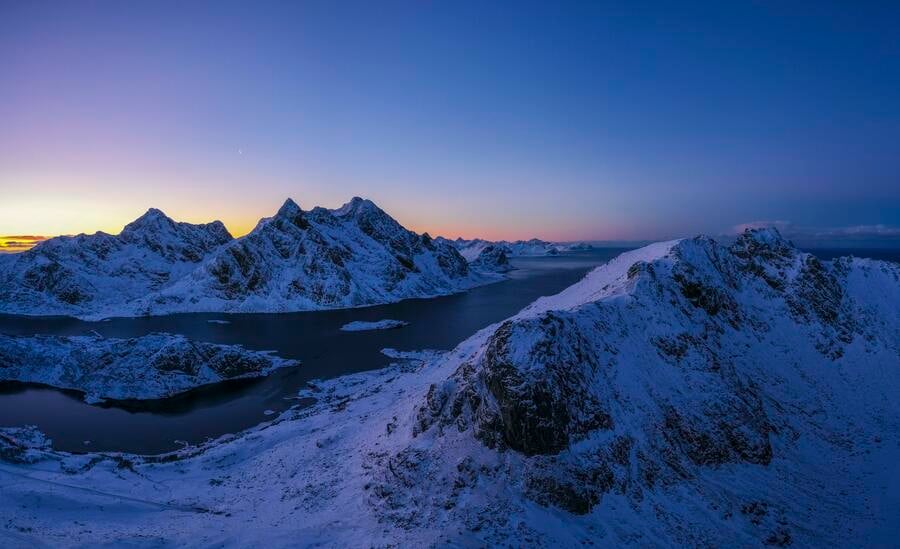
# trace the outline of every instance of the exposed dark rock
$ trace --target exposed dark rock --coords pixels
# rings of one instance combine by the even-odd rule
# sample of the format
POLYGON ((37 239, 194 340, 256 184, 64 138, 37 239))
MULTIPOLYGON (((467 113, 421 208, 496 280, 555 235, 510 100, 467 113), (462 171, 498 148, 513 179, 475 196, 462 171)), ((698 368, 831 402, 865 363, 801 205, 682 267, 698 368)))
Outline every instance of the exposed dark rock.
POLYGON ((507 250, 501 246, 489 245, 484 248, 475 260, 470 263, 472 267, 495 272, 506 272, 513 269, 508 258, 507 250))
POLYGON ((529 470, 524 474, 525 494, 538 503, 547 506, 555 506, 574 514, 587 514, 601 499, 603 494, 612 488, 614 480, 613 474, 604 462, 591 462, 570 466, 564 463, 536 459, 529 462, 529 470))

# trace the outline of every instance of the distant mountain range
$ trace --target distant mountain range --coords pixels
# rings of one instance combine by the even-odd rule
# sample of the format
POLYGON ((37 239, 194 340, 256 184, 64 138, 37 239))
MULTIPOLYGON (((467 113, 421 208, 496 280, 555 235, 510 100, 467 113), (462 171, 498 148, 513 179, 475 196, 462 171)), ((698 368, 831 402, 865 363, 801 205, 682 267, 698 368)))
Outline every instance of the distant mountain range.
POLYGON ((488 246, 493 246, 500 249, 509 257, 528 256, 540 256, 555 255, 565 252, 581 251, 593 249, 591 244, 584 242, 549 242, 538 239, 511 241, 491 241, 480 239, 474 239, 468 240, 460 238, 454 240, 438 237, 434 240, 446 243, 456 248, 464 258, 471 262, 476 260, 481 252, 488 246))
POLYGON ((289 198, 273 217, 262 219, 251 233, 235 240, 219 221, 198 225, 176 222, 154 208, 130 224, 118 236, 104 233, 51 238, 22 253, 0 256, 0 312, 37 315, 68 315, 86 318, 164 314, 182 312, 278 312, 350 307, 391 302, 411 297, 429 297, 456 292, 503 278, 485 262, 472 266, 448 243, 409 231, 370 201, 356 198, 335 211, 319 207, 305 211, 289 198))

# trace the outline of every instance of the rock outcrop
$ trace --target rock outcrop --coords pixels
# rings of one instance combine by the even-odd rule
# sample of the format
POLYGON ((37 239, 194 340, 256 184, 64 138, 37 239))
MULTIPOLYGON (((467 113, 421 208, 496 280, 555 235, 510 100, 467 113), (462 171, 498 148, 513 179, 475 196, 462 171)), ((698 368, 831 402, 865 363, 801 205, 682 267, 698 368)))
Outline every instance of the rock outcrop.
POLYGON ((482 249, 476 259, 470 262, 471 267, 491 272, 507 272, 514 269, 509 260, 507 250, 504 246, 496 245, 489 245, 482 249))

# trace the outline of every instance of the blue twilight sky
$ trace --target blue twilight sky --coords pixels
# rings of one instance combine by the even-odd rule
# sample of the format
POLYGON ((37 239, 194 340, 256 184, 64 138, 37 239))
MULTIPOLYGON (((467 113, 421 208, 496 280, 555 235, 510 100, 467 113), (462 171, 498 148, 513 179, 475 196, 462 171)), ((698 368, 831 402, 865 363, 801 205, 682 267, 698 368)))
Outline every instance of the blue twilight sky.
POLYGON ((13 2, 0 2, 0 235, 45 235, 100 230, 115 232, 152 205, 183 221, 222 219, 236 235, 249 231, 260 216, 271 215, 288 195, 303 207, 339 205, 354 195, 369 197, 410 228, 455 237, 633 240, 725 233, 744 223, 775 223, 798 236, 900 241, 900 3, 814 2, 605 3, 601 2, 13 2))

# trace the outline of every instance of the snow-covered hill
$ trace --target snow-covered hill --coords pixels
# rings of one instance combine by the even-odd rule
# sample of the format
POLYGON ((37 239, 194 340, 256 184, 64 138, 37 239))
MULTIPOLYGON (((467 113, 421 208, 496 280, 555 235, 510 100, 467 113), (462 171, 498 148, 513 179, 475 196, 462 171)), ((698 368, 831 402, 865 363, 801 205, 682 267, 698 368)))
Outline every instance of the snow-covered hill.
POLYGON ((846 258, 826 263, 799 251, 772 231, 749 231, 727 248, 705 237, 661 243, 623 254, 558 295, 541 299, 506 321, 484 329, 447 354, 411 356, 391 368, 315 384, 303 395, 318 398, 318 403, 236 437, 156 460, 129 456, 72 456, 49 451, 42 437, 30 430, 7 431, 0 439, 3 531, 10 542, 29 542, 36 534, 53 544, 127 543, 150 539, 173 544, 242 545, 264 541, 269 545, 562 546, 891 546, 898 538, 900 465, 900 265, 846 258))
POLYGON ((92 403, 105 399, 155 399, 167 397, 203 385, 233 379, 263 376, 278 368, 300 365, 298 361, 281 359, 268 352, 250 351, 236 345, 220 345, 189 340, 179 335, 155 333, 136 338, 124 339, 84 336, 0 336, 0 379, 39 383, 84 392, 85 400, 92 403))
POLYGON ((357 198, 335 211, 318 207, 306 212, 289 198, 275 216, 261 220, 251 234, 233 240, 220 222, 198 225, 176 223, 157 210, 151 210, 115 237, 102 233, 50 239, 0 265, 0 312, 26 314, 63 314, 89 318, 206 311, 276 312, 348 307, 391 302, 412 297, 429 297, 456 292, 503 278, 496 273, 470 266, 453 247, 407 230, 370 201, 357 198))
POLYGON ((175 222, 156 209, 150 209, 145 214, 126 226, 119 235, 100 233, 58 237, 41 242, 29 251, 7 256, 0 263, 0 312, 20 314, 72 315, 77 316, 125 310, 128 304, 170 284, 194 269, 214 250, 233 238, 219 221, 198 225, 175 222))
POLYGON ((475 259, 469 262, 470 266, 474 268, 490 272, 499 272, 497 273, 508 272, 514 268, 509 261, 506 246, 488 245, 483 248, 475 259))

